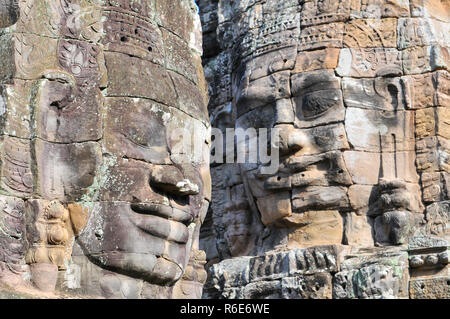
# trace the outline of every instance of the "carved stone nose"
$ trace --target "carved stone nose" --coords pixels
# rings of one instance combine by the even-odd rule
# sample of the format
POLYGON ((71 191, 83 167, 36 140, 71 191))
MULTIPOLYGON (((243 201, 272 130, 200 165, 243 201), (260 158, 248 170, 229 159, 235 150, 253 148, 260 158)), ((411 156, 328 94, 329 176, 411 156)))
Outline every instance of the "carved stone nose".
POLYGON ((195 195, 199 194, 199 185, 192 181, 184 177, 183 173, 175 166, 165 165, 158 166, 154 166, 151 172, 150 177, 150 184, 156 188, 174 195, 180 196, 195 195))
POLYGON ((280 130, 280 136, 279 143, 280 153, 283 154, 294 153, 299 151, 303 148, 308 145, 309 138, 300 130, 296 129, 290 125, 280 125, 276 127, 280 130))

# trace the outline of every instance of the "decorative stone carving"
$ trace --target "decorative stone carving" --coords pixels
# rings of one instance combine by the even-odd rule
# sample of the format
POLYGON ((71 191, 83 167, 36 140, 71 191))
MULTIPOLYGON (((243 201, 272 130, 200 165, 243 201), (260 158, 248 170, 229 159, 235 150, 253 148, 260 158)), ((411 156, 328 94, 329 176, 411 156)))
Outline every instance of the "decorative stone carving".
POLYGON ((352 0, 351 7, 350 16, 357 19, 364 18, 386 18, 391 17, 395 18, 400 17, 409 17, 410 13, 409 3, 405 1, 401 0, 391 0, 387 1, 381 0, 352 0))
MULTIPOLYGON (((449 4, 442 0, 284 0, 227 1, 223 0, 120 0, 0 1, 0 236, 0 282, 19 294, 27 288, 33 296, 59 296, 63 293, 109 298, 201 298, 217 298, 449 298, 448 226, 450 184, 449 159, 449 4), (280 134, 266 142, 279 157, 277 170, 268 174, 261 158, 251 163, 212 163, 212 181, 209 174, 210 122, 227 136, 227 129, 277 129, 280 134), (204 34, 202 49, 201 21, 204 34)), ((248 155, 247 149, 221 157, 227 159, 248 155)), ((212 156, 234 143, 230 137, 226 146, 215 146, 212 156)))
POLYGON ((304 249, 294 249, 283 252, 276 252, 256 257, 243 257, 226 260, 209 268, 210 279, 205 288, 205 296, 212 298, 243 298, 247 299, 292 297, 315 298, 327 299, 331 298, 330 281, 330 272, 335 272, 340 268, 341 256, 341 247, 330 245, 304 249))
MULTIPOLYGON (((429 236, 419 236, 410 238, 408 247, 409 257, 409 265, 411 274, 413 278, 410 282, 410 297, 413 299, 442 299, 450 297, 448 283, 449 278, 448 271, 449 268, 448 241, 439 237, 429 236)), ((436 234, 435 227, 433 233, 436 234)))
POLYGON ((391 299, 395 298, 404 299, 408 297, 408 284, 409 276, 407 267, 408 263, 407 253, 396 250, 389 251, 387 248, 383 251, 376 249, 375 251, 351 255, 341 264, 341 270, 333 277, 333 298, 340 299, 375 299, 386 298, 391 299))
POLYGON ((308 50, 326 48, 341 48, 343 44, 344 32, 344 27, 343 23, 333 23, 326 25, 321 25, 306 27, 302 29, 300 36, 300 50, 308 50))
POLYGON ((300 52, 297 56, 295 67, 293 73, 298 73, 312 71, 322 69, 335 69, 337 66, 340 50, 332 48, 328 49, 312 51, 300 52))
POLYGON ((20 196, 29 196, 33 191, 33 177, 31 169, 31 157, 30 144, 29 140, 12 137, 4 137, 3 144, 3 150, 2 155, 3 159, 1 168, 2 174, 2 188, 12 194, 20 196))
POLYGON ((406 49, 402 51, 403 69, 405 74, 418 74, 423 73, 430 72, 441 69, 449 71, 449 62, 450 56, 448 50, 448 48, 437 45, 432 45, 430 46, 418 47, 414 47, 406 49))
POLYGON ((397 20, 392 18, 387 18, 385 19, 358 19, 352 20, 345 25, 345 35, 343 41, 345 47, 354 48, 372 48, 376 47, 381 48, 396 48, 397 46, 396 39, 397 41, 397 35, 396 26, 397 20))
POLYGON ((391 75, 402 75, 403 73, 401 52, 393 48, 345 48, 341 50, 338 67, 335 71, 341 76, 349 76, 358 78, 363 77, 388 76, 391 75))
POLYGON ((13 287, 17 287, 23 283, 22 275, 26 273, 25 264, 25 254, 27 247, 25 224, 25 206, 24 201, 18 198, 5 196, 1 196, 0 199, 1 210, 0 217, 0 228, 1 232, 0 239, 0 280, 5 283, 13 287))
POLYGON ((301 26, 304 27, 311 25, 323 24, 327 23, 345 21, 349 18, 350 0, 342 0, 336 1, 324 0, 315 0, 313 1, 305 2, 302 8, 302 15, 301 26))
POLYGON ((410 47, 419 46, 426 46, 436 44, 444 47, 448 47, 450 43, 449 30, 450 32, 450 24, 432 20, 430 19, 404 18, 399 20, 398 27, 398 48, 402 50, 410 47))

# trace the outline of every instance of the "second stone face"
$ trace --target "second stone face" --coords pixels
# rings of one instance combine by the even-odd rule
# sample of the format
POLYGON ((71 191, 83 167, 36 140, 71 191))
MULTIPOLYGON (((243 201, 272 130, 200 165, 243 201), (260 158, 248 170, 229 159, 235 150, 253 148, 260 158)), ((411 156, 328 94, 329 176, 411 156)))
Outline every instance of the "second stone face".
MULTIPOLYGON (((213 125, 243 129, 250 135, 251 129, 279 129, 279 140, 272 138, 270 145, 278 145, 279 165, 269 175, 260 161, 237 164, 241 172, 232 172, 232 165, 217 163, 218 175, 213 175, 213 201, 204 238, 211 264, 220 263, 211 270, 215 292, 223 298, 266 297, 284 298, 329 297, 329 291, 323 286, 332 285, 332 298, 404 298, 431 294, 426 282, 418 281, 413 290, 408 291, 409 267, 405 250, 390 251, 389 246, 405 245, 412 235, 434 232, 443 235, 446 216, 444 203, 448 198, 447 91, 448 49, 448 17, 444 17, 447 7, 442 1, 321 0, 299 1, 255 1, 230 3, 199 1, 201 16, 206 27, 204 34, 208 41, 205 59, 212 94, 209 108, 213 113, 213 125), (281 281, 248 282, 234 277, 225 283, 220 277, 221 267, 231 270, 226 274, 245 273, 247 262, 257 255, 271 255, 275 251, 292 251, 292 248, 327 244, 344 244, 349 250, 343 254, 349 261, 345 269, 340 269, 329 284, 329 276, 294 278, 286 273, 281 281), (314 285, 318 294, 310 294, 302 284, 314 285), (235 204, 233 194, 238 188, 243 193, 235 204), (422 294, 419 288, 419 282, 424 285, 422 294)), ((239 149, 235 158, 239 159, 251 152, 239 149)), ((436 261, 435 255, 421 259, 431 264, 436 261)), ((275 268, 268 273, 276 274, 275 268)))

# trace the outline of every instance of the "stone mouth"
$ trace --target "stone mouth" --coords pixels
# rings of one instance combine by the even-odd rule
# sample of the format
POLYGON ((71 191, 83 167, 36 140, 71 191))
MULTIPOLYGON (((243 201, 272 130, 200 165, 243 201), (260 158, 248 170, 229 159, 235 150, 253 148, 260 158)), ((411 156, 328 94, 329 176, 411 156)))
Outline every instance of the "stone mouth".
POLYGON ((139 203, 134 203, 130 204, 130 208, 135 212, 142 215, 150 215, 163 218, 172 221, 180 223, 187 226, 193 221, 193 216, 191 212, 190 207, 185 207, 182 209, 178 207, 177 208, 167 205, 162 204, 148 203, 143 202, 139 203))
POLYGON ((135 213, 129 216, 130 221, 139 229, 145 233, 173 243, 184 245, 189 241, 189 231, 187 226, 192 219, 191 215, 188 213, 168 206, 142 203, 139 204, 131 204, 131 210, 135 213))

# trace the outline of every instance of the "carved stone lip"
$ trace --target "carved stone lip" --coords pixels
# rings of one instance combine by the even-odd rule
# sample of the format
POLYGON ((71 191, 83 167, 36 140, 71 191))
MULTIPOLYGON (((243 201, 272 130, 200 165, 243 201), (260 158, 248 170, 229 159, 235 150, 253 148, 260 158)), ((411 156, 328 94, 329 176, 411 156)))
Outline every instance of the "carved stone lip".
POLYGON ((147 215, 151 215, 164 218, 170 220, 171 220, 187 225, 191 223, 193 219, 193 217, 189 210, 189 209, 184 210, 170 206, 162 204, 148 203, 134 203, 130 204, 131 209, 135 212, 140 214, 147 215))
POLYGON ((249 231, 247 230, 243 230, 241 231, 228 231, 227 233, 228 237, 234 239, 238 239, 242 237, 243 236, 249 236, 249 231))
POLYGON ((172 243, 180 245, 184 245, 188 242, 189 238, 189 231, 186 225, 182 223, 164 218, 159 216, 153 215, 145 215, 138 213, 129 216, 131 222, 142 231, 147 234, 154 236, 172 243))

